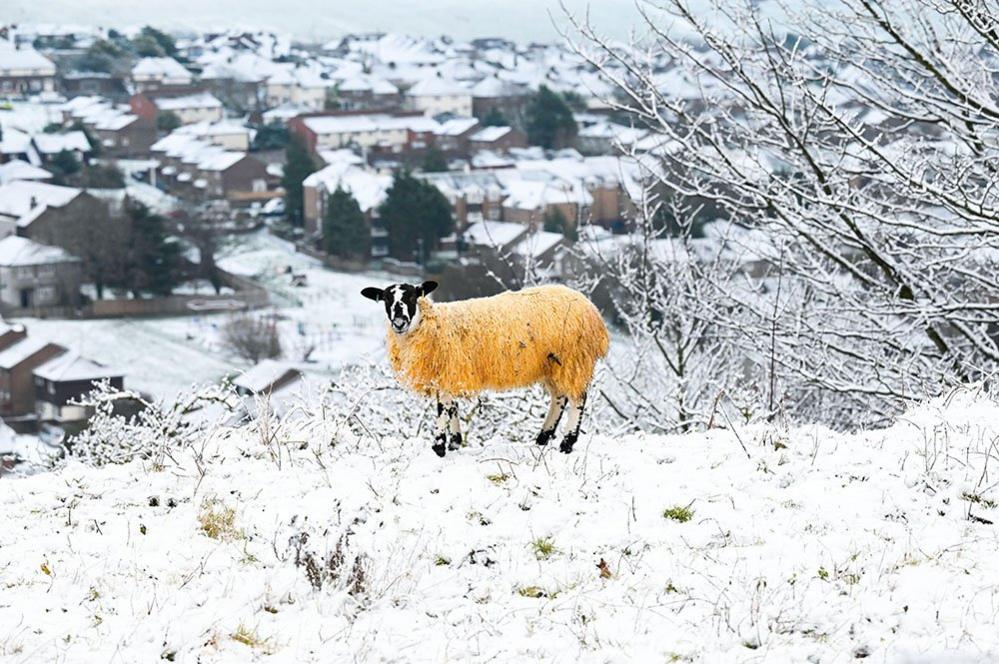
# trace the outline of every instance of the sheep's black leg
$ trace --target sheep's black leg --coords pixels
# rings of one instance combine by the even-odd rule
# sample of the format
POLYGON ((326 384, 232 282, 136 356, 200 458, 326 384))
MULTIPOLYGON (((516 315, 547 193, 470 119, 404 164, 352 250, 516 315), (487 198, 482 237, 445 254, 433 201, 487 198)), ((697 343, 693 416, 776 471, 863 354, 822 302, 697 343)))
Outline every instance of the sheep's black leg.
POLYGON ((448 430, 449 436, 448 449, 453 451, 459 449, 462 445, 463 441, 459 423, 457 402, 452 399, 448 407, 446 408, 448 416, 448 430))
POLYGON ((567 401, 566 397, 553 394, 548 413, 543 423, 542 429, 537 438, 536 443, 541 446, 547 445, 555 433, 566 406, 567 401))
POLYGON ((440 457, 444 457, 446 452, 447 435, 448 417, 449 419, 448 406, 452 402, 448 399, 438 396, 436 408, 437 415, 435 422, 435 439, 432 448, 435 453, 440 457))
POLYGON ((567 454, 572 452, 573 447, 578 439, 581 424, 582 416, 586 401, 586 394, 584 393, 578 401, 573 400, 571 404, 571 408, 567 432, 560 445, 560 451, 567 454))

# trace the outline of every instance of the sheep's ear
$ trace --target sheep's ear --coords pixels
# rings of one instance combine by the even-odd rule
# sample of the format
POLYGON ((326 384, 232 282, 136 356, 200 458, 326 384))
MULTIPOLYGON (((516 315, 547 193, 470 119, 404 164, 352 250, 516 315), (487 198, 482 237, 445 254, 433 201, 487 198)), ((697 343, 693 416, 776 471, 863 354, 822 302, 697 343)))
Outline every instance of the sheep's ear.
POLYGON ((375 301, 381 301, 383 298, 383 290, 378 288, 372 287, 368 287, 361 290, 362 296, 375 301))
POLYGON ((425 296, 429 294, 438 288, 438 283, 435 281, 426 281, 422 283, 421 289, 422 295, 425 296))

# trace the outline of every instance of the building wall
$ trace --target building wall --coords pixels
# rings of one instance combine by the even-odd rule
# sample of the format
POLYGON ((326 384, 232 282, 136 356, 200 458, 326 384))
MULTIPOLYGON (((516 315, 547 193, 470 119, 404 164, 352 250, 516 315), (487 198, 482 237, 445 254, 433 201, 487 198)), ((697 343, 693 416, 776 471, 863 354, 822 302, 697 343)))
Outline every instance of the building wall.
POLYGON ((267 188, 267 174, 265 165, 254 157, 247 155, 229 168, 219 174, 219 182, 223 194, 227 197, 234 192, 263 191, 267 188))
MULTIPOLYGON (((34 409, 40 421, 71 422, 77 422, 86 419, 90 414, 86 407, 67 405, 69 401, 93 390, 93 382, 88 380, 55 383, 35 377, 33 384, 34 409)), ((112 387, 123 389, 124 382, 122 377, 114 377, 109 380, 112 387)))
POLYGON ((0 75, 0 94, 7 95, 11 94, 26 95, 55 91, 55 75, 0 75))
POLYGON ((469 149, 473 152, 481 150, 489 150, 505 152, 512 148, 522 148, 527 147, 527 142, 526 135, 521 130, 513 129, 498 140, 489 142, 479 141, 470 141, 469 145, 469 149))
POLYGON ((448 95, 444 96, 412 96, 408 98, 410 107, 432 117, 442 113, 452 113, 464 117, 472 116, 472 97, 468 95, 448 95))
POLYGON ((337 149, 351 145, 356 145, 366 148, 382 145, 395 146, 401 147, 407 145, 409 136, 407 129, 390 129, 384 130, 380 129, 375 131, 342 132, 322 134, 316 134, 316 143, 317 149, 337 149))
POLYGON ((79 302, 79 286, 82 277, 80 263, 75 261, 65 263, 8 267, 0 266, 0 299, 8 315, 19 310, 28 312, 35 307, 60 306, 76 306, 79 302), (22 295, 25 291, 30 304, 22 306, 22 295))
POLYGON ((41 349, 28 357, 24 361, 8 370, 0 370, 0 415, 6 416, 16 416, 29 414, 35 410, 35 390, 32 373, 36 368, 65 351, 65 349, 55 344, 48 344, 41 349))
POLYGON ((156 131, 154 123, 144 118, 138 118, 134 123, 120 130, 100 130, 90 125, 86 125, 88 130, 100 144, 103 156, 111 158, 148 155, 150 146, 156 141, 156 131))
POLYGON ((220 107, 212 108, 184 108, 172 110, 178 117, 182 124, 194 124, 200 122, 217 122, 223 119, 223 109, 220 107))
POLYGON ((622 194, 621 189, 617 186, 610 186, 608 187, 595 187, 589 192, 593 198, 593 202, 590 211, 592 222, 605 225, 620 219, 622 215, 621 204, 622 194))

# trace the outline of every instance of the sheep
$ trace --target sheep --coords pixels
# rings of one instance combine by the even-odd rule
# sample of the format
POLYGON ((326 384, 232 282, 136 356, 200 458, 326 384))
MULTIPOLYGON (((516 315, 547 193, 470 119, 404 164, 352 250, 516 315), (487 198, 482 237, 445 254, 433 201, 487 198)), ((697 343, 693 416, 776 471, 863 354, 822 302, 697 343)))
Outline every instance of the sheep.
POLYGON ((387 340, 389 360, 399 381, 412 390, 437 400, 437 418, 433 451, 442 458, 447 449, 457 450, 462 442, 455 400, 488 390, 497 391, 542 384, 552 399, 536 443, 545 446, 555 433, 564 411, 569 408, 568 428, 559 449, 568 455, 578 439, 582 414, 596 362, 607 354, 610 339, 604 322, 596 307, 583 294, 561 285, 550 285, 505 292, 494 296, 447 303, 433 303, 427 296, 439 285, 432 280, 419 285, 395 284, 383 289, 372 287, 361 290, 364 297, 383 302, 388 319, 387 340))

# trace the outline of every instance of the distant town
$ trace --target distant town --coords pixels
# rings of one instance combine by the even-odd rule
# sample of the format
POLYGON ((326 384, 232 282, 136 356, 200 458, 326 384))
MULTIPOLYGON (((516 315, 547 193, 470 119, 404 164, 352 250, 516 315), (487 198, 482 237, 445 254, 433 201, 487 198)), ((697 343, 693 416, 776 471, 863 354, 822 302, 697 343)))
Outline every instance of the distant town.
POLYGON ((233 378, 245 393, 271 393, 327 375, 354 360, 342 350, 378 353, 378 314, 350 301, 366 282, 441 277, 443 298, 479 295, 537 280, 560 280, 573 264, 569 250, 581 240, 603 245, 628 232, 643 188, 643 155, 654 156, 662 144, 657 135, 617 120, 607 101, 615 91, 585 60, 562 45, 514 43, 500 37, 464 42, 389 34, 346 35, 329 43, 305 44, 271 32, 224 32, 176 36, 151 26, 130 30, 8 24, 0 32, 0 303, 5 328, 0 340, 0 411, 6 423, 0 457, 22 460, 37 446, 25 436, 57 439, 86 425, 88 409, 74 404, 102 379, 154 398, 169 398, 193 383, 233 378))

